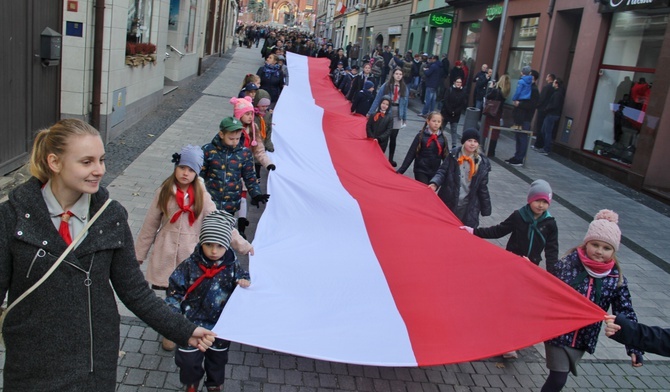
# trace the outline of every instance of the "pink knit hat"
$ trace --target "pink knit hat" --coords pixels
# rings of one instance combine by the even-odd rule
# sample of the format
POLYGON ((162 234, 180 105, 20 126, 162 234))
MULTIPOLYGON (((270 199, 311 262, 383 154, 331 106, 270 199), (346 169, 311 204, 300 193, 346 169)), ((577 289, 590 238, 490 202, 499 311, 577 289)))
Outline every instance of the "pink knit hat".
POLYGON ((594 220, 590 223, 589 228, 584 239, 584 244, 593 240, 603 241, 611 245, 615 251, 618 251, 621 238, 621 232, 618 223, 618 214, 610 210, 605 209, 599 211, 595 216, 594 220))
POLYGON ((240 98, 234 97, 230 99, 230 103, 234 106, 234 117, 239 119, 247 112, 253 112, 254 110, 253 103, 253 99, 249 96, 245 96, 244 98, 240 98))

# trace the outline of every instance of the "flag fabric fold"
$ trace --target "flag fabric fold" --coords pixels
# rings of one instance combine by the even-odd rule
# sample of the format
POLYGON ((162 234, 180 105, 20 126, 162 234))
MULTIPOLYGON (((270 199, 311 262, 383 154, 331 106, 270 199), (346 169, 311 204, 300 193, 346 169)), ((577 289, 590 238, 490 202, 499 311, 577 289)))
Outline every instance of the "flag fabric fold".
POLYGON ((604 312, 568 286, 532 263, 459 229, 460 222, 427 186, 394 172, 375 140, 366 138, 364 117, 351 115, 346 100, 327 77, 328 61, 287 53, 291 84, 284 88, 274 113, 273 140, 276 152, 271 157, 278 168, 269 175, 268 191, 272 196, 258 224, 254 242, 255 254, 250 260, 251 288, 235 289, 214 330, 222 338, 254 346, 324 360, 381 366, 422 366, 470 361, 525 347, 604 319, 604 312))

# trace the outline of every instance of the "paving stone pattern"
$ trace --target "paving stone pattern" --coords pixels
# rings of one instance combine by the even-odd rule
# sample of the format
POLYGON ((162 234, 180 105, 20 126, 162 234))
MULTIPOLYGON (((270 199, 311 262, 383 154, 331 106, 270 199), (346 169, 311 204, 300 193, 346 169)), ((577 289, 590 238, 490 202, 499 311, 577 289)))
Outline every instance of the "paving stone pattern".
MULTIPOLYGON (((545 157, 531 151, 526 167, 516 168, 504 164, 501 159, 494 158, 489 186, 493 202, 493 216, 480 219, 482 226, 493 225, 505 219, 511 212, 524 204, 529 182, 542 177, 551 183, 556 197, 550 212, 557 218, 561 254, 581 242, 592 215, 603 207, 618 211, 625 240, 619 252, 624 272, 630 281, 634 304, 641 321, 655 325, 670 325, 670 297, 668 293, 670 249, 666 246, 670 224, 670 214, 666 205, 611 181, 598 174, 554 156, 545 157)), ((507 360, 497 357, 474 362, 421 368, 392 368, 335 363, 304 358, 233 343, 231 347, 225 390, 250 392, 403 391, 449 392, 454 391, 538 391, 546 379, 543 344, 523 349, 517 360, 507 360)), ((160 107, 107 146, 108 170, 105 182, 114 199, 119 200, 129 212, 131 229, 137 234, 155 190, 173 169, 169 158, 184 144, 203 144, 212 139, 221 118, 232 115, 232 107, 227 100, 238 93, 244 74, 255 72, 262 62, 258 49, 237 48, 221 57, 211 57, 205 60, 207 71, 167 96, 160 107)), ((118 303, 122 317, 117 391, 173 391, 182 390, 172 352, 165 352, 160 345, 161 337, 118 303)), ((579 376, 569 378, 565 391, 670 391, 670 363, 664 358, 648 354, 643 368, 633 368, 622 346, 601 335, 595 356, 587 355, 578 367, 579 376)), ((400 131, 396 161, 400 162, 424 120, 415 114, 422 108, 418 99, 412 99, 408 116, 408 126, 400 131)), ((513 155, 514 141, 503 134, 498 144, 497 155, 503 159, 513 155)), ((250 241, 262 209, 249 208, 250 241)), ((4 368, 5 353, 3 347, 0 351, 0 368, 4 368)), ((507 238, 491 241, 503 247, 507 238)), ((263 188, 268 174, 263 171, 263 188)), ((412 177, 412 167, 405 174, 412 177)), ((505 328, 492 322, 492 327, 505 328)))

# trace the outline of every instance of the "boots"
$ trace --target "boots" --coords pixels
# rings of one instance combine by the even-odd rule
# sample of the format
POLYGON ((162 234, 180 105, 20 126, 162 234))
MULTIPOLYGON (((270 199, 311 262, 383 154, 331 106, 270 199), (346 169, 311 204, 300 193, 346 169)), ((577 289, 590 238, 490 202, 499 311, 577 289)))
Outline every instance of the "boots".
POLYGON ((489 145, 487 157, 491 158, 494 157, 495 157, 495 152, 497 144, 497 140, 490 140, 489 145))
POLYGON ((164 337, 162 341, 162 348, 166 351, 172 351, 175 349, 176 345, 175 343, 171 341, 164 337))
POLYGON ((237 225, 238 231, 242 237, 246 239, 245 230, 247 226, 249 226, 249 220, 243 217, 239 217, 241 218, 238 218, 238 223, 237 225))

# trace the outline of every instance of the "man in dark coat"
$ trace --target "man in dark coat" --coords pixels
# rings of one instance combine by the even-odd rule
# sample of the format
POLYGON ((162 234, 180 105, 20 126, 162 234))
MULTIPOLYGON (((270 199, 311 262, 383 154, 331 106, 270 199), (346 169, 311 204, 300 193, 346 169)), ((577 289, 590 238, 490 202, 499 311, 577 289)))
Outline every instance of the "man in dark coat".
POLYGON ((545 109, 546 115, 540 132, 544 138, 544 146, 541 153, 547 155, 551 150, 551 146, 555 137, 554 130, 559 120, 562 113, 565 93, 564 94, 563 81, 556 77, 552 85, 555 91, 551 96, 545 109))
POLYGON ((551 96, 555 90, 553 86, 553 83, 556 78, 554 74, 548 73, 545 79, 546 84, 543 87, 540 93, 540 97, 537 109, 535 126, 536 140, 532 147, 535 149, 542 149, 544 146, 544 136, 541 132, 545 116, 545 110, 551 96))

